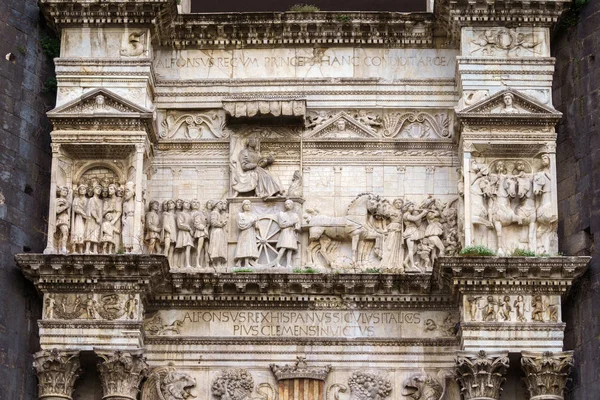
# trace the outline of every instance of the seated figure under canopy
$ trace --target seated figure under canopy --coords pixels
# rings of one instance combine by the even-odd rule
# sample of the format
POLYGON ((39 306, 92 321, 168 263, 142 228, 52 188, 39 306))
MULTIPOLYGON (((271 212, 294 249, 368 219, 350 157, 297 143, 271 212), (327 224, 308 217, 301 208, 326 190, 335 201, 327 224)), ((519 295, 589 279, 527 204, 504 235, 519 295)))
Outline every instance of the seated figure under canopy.
POLYGON ((265 198, 280 195, 282 191, 282 187, 277 177, 272 175, 265 168, 273 163, 274 159, 271 154, 263 158, 257 148, 259 143, 257 138, 250 138, 247 143, 244 149, 240 151, 237 160, 233 160, 234 166, 234 178, 232 187, 236 196, 249 193, 254 192, 257 197, 265 198))

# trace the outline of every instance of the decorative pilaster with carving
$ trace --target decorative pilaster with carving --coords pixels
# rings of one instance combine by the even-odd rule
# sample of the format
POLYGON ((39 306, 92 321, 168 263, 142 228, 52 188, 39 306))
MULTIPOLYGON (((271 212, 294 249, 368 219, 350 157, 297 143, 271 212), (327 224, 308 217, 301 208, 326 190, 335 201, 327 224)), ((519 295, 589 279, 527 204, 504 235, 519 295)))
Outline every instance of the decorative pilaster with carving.
POLYGON ((502 388, 501 387, 502 383, 506 380, 505 375, 509 365, 508 352, 494 353, 489 353, 482 350, 477 353, 463 352, 459 352, 456 359, 456 374, 465 400, 484 400, 499 399, 502 388))
POLYGON ((573 359, 573 352, 542 352, 544 353, 522 351, 521 366, 526 376, 524 380, 530 396, 530 400, 562 400, 564 391, 570 371, 574 364, 573 359))
POLYGON ((97 364, 103 390, 103 400, 136 400, 141 380, 145 377, 149 367, 144 356, 140 353, 128 353, 120 351, 106 353, 97 353, 102 360, 97 364))
POLYGON ((66 399, 71 400, 75 382, 81 373, 79 358, 79 352, 63 352, 56 349, 44 350, 35 353, 33 365, 39 380, 38 385, 38 396, 40 399, 51 400, 66 399))

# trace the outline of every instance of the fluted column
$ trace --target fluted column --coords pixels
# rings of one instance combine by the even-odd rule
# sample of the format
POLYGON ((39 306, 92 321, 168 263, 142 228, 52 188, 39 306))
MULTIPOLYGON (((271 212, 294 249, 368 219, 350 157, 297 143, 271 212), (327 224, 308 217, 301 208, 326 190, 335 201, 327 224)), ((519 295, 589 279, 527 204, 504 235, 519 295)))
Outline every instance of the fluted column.
POLYGON ((65 352, 55 349, 50 350, 43 350, 34 354, 34 359, 33 366, 36 372, 38 379, 38 398, 46 400, 71 400, 75 382, 81 373, 79 357, 79 352, 65 352))
POLYGON ((563 400, 563 395, 570 371, 573 365, 573 352, 532 352, 522 351, 521 366, 526 376, 524 380, 530 395, 530 400, 563 400))
POLYGON ((482 350, 477 353, 467 352, 458 352, 456 360, 456 368, 457 380, 459 383, 465 400, 498 400, 502 390, 501 386, 506 379, 505 376, 509 365, 508 352, 501 352, 493 353, 482 350))
POLYGON ((108 353, 100 352, 97 354, 102 360, 97 364, 103 391, 103 400, 136 400, 141 380, 145 377, 148 370, 148 366, 144 356, 140 353, 133 353, 118 351, 108 353))

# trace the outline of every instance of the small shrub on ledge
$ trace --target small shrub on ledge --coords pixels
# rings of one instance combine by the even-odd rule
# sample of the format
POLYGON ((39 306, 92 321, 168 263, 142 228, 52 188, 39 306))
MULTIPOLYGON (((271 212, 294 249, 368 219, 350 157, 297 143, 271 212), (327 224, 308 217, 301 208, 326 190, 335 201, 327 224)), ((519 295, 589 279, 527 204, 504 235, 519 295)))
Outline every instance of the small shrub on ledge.
POLYGON ((534 257, 538 256, 535 252, 530 250, 522 249, 521 249, 518 248, 513 251, 512 256, 519 257, 534 257))
POLYGON ((478 245, 476 246, 470 246, 463 248, 459 254, 460 256, 467 257, 491 256, 496 256, 496 253, 492 250, 484 246, 478 245))
POLYGON ((293 269, 293 273, 302 274, 314 274, 319 272, 316 269, 308 267, 304 268, 295 268, 293 269))
POLYGON ((251 273, 255 271, 251 268, 237 268, 232 270, 233 273, 251 273))
POLYGON ((320 11, 320 8, 314 5, 302 4, 295 4, 290 7, 288 11, 293 12, 316 12, 320 11))
POLYGON ((365 271, 365 273, 370 274, 377 274, 381 273, 381 269, 379 268, 367 268, 365 271))

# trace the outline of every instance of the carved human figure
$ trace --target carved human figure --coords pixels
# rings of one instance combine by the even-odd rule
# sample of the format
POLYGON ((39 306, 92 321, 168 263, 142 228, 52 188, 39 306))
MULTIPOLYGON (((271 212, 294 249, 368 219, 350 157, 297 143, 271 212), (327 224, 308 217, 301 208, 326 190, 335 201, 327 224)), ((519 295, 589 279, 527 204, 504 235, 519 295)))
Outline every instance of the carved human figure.
POLYGON ((201 265, 202 256, 205 250, 204 248, 205 242, 208 236, 208 225, 207 216, 200 208, 200 202, 197 200, 191 200, 191 212, 193 232, 193 237, 196 243, 196 261, 195 263, 196 267, 200 268, 202 264, 201 265))
POLYGON ((135 186, 133 182, 127 182, 125 186, 124 193, 122 210, 123 214, 122 219, 122 242, 125 253, 132 253, 136 238, 135 237, 134 226, 135 194, 135 186))
MULTIPOLYGON (((444 233, 443 227, 441 221, 440 207, 434 199, 426 206, 427 210, 425 217, 427 222, 427 226, 423 237, 427 239, 437 248, 439 256, 445 256, 445 248, 441 238, 444 233)), ((432 250, 431 257, 431 263, 434 264, 436 256, 432 250)))
POLYGON ((338 132, 344 132, 346 129, 346 122, 342 117, 335 122, 335 126, 338 132))
POLYGON ((254 191, 255 195, 264 199, 281 194, 282 189, 277 179, 264 169, 274 162, 274 158, 271 154, 265 157, 258 151, 259 140, 255 138, 250 138, 247 143, 246 148, 239 152, 238 161, 242 172, 237 174, 235 181, 232 187, 236 195, 249 193, 254 191))
POLYGON ((303 186, 302 176, 299 170, 296 170, 293 175, 291 184, 290 185, 286 193, 287 197, 301 197, 302 195, 302 184, 303 186))
POLYGON ((545 321, 544 316, 545 309, 542 297, 541 295, 535 295, 532 302, 531 307, 532 315, 531 313, 532 321, 540 322, 544 322, 545 321))
POLYGON ((126 302, 124 308, 128 319, 135 319, 137 309, 138 301, 133 294, 129 294, 126 302))
POLYGON ((191 249, 194 244, 192 233, 193 233, 191 212, 190 214, 191 206, 189 201, 182 201, 181 210, 178 210, 176 214, 177 232, 176 249, 183 251, 184 254, 183 267, 187 268, 191 268, 191 249))
POLYGON ((316 112, 318 113, 314 116, 308 116, 307 121, 306 128, 310 129, 318 126, 325 122, 326 120, 330 118, 327 113, 327 112, 323 110, 316 112))
POLYGON ((514 107, 514 95, 511 93, 505 93, 503 96, 503 107, 500 112, 503 113, 518 113, 519 111, 518 109, 514 107))
POLYGON ((502 301, 499 305, 499 309, 498 313, 501 320, 506 321, 510 321, 511 319, 512 308, 510 302, 510 297, 508 296, 504 296, 502 301))
POLYGON ((375 115, 371 115, 365 110, 359 110, 356 115, 355 117, 357 121, 365 125, 372 127, 378 127, 382 126, 382 123, 378 121, 378 117, 375 115))
POLYGON ((83 304, 87 319, 95 319, 96 317, 96 308, 97 304, 96 300, 93 299, 93 295, 92 294, 88 294, 83 304))
POLYGON ((96 184, 93 190, 93 197, 88 200, 85 224, 85 243, 86 247, 85 250, 86 254, 98 254, 98 243, 100 242, 102 218, 102 206, 103 204, 100 196, 102 192, 102 185, 96 184))
POLYGON ((409 202, 405 207, 408 210, 403 214, 404 227, 405 225, 403 237, 406 241, 407 249, 407 253, 404 262, 404 267, 408 270, 419 270, 415 265, 414 259, 415 247, 415 243, 424 237, 424 232, 421 228, 422 220, 429 210, 417 210, 413 202, 409 202))
POLYGON ((517 195, 519 202, 515 210, 519 223, 527 227, 527 242, 531 251, 536 251, 536 209, 533 182, 533 175, 525 173, 526 167, 524 161, 518 160, 515 164, 515 168, 517 183, 517 195))
POLYGON ((558 217, 555 212, 553 207, 552 178, 550 167, 550 156, 547 154, 541 154, 541 168, 534 174, 533 183, 533 189, 538 205, 536 212, 538 227, 536 235, 539 248, 536 250, 540 253, 551 253, 556 250, 556 233, 558 221, 558 217))
POLYGON ((45 301, 45 307, 46 305, 45 312, 45 319, 54 319, 54 314, 56 306, 56 302, 55 295, 53 294, 48 294, 48 295, 45 301))
POLYGON ((210 242, 211 217, 211 214, 215 207, 216 203, 212 200, 207 200, 205 204, 205 208, 204 213, 206 217, 208 235, 205 240, 204 249, 204 260, 206 265, 208 265, 210 258, 209 250, 210 242))
POLYGON ((56 210, 56 226, 57 246, 57 250, 65 255, 67 252, 67 246, 69 234, 71 215, 70 216, 71 208, 71 204, 68 198, 69 192, 68 187, 62 186, 57 188, 57 197, 55 202, 56 210))
POLYGON ((177 236, 175 209, 176 205, 174 200, 168 200, 167 205, 167 211, 163 212, 163 227, 164 249, 164 254, 168 259, 171 266, 174 262, 174 255, 175 243, 177 236))
POLYGON ((75 253, 83 253, 85 244, 85 222, 87 218, 87 204, 88 200, 86 196, 87 192, 87 186, 83 184, 80 184, 77 189, 77 195, 74 199, 72 204, 71 235, 71 241, 73 244, 75 253))
POLYGON ((482 297, 480 296, 469 296, 468 295, 467 300, 469 304, 469 314, 472 322, 473 321, 477 321, 477 312, 480 310, 479 305, 479 301, 480 301, 482 297))
POLYGON ((235 252, 235 262, 237 267, 250 267, 254 261, 258 258, 259 254, 256 239, 256 231, 255 229, 258 216, 252 212, 252 206, 250 200, 244 200, 241 206, 242 210, 238 213, 236 221, 239 230, 239 234, 235 252))
POLYGON ((429 271, 433 268, 434 253, 433 255, 435 247, 434 243, 428 238, 424 238, 417 244, 417 253, 419 256, 421 263, 422 270, 429 271))
POLYGON ((105 98, 103 95, 99 94, 95 97, 95 103, 94 107, 96 112, 97 112, 106 111, 105 98))
POLYGON ((504 162, 500 160, 496 164, 494 174, 490 174, 490 181, 494 188, 491 205, 489 213, 490 217, 495 229, 497 238, 498 250, 498 255, 504 255, 507 250, 507 246, 505 238, 503 235, 503 227, 508 226, 516 222, 520 224, 521 220, 516 214, 512 207, 511 202, 517 195, 517 182, 516 177, 507 175, 508 173, 504 162))
POLYGON ((105 214, 102 224, 102 238, 101 236, 102 252, 105 254, 115 254, 115 241, 114 237, 115 231, 115 226, 118 222, 117 219, 117 215, 115 211, 112 211, 105 214))
POLYGON ((483 321, 490 322, 498 321, 497 320, 497 303, 493 296, 487 296, 486 303, 483 308, 483 321))
POLYGON ((399 198, 393 200, 392 206, 393 207, 389 214, 389 222, 386 228, 386 234, 383 246, 382 258, 380 264, 380 268, 383 270, 389 270, 401 273, 405 272, 403 263, 404 259, 404 242, 402 234, 403 227, 402 222, 402 209, 404 205, 404 201, 399 198))
POLYGON ((513 306, 515 310, 517 322, 526 322, 524 304, 524 299, 522 295, 518 295, 516 300, 513 302, 513 306))
POLYGON ((211 223, 209 250, 210 259, 214 267, 217 268, 223 266, 227 259, 227 238, 226 227, 228 219, 227 208, 227 202, 221 199, 215 206, 210 215, 210 225, 211 223))
POLYGON ((286 255, 286 262, 285 266, 290 267, 292 266, 292 258, 293 254, 298 248, 298 239, 297 234, 300 228, 300 219, 298 215, 294 210, 294 202, 291 200, 287 200, 284 204, 284 211, 281 211, 278 215, 278 224, 280 228, 280 232, 276 248, 279 252, 279 258, 280 262, 286 255))
POLYGON ((162 229, 160 225, 160 217, 158 213, 159 209, 159 203, 154 200, 149 202, 149 210, 146 214, 145 220, 146 232, 145 240, 147 241, 150 254, 156 254, 160 252, 160 241, 161 233, 162 229))

